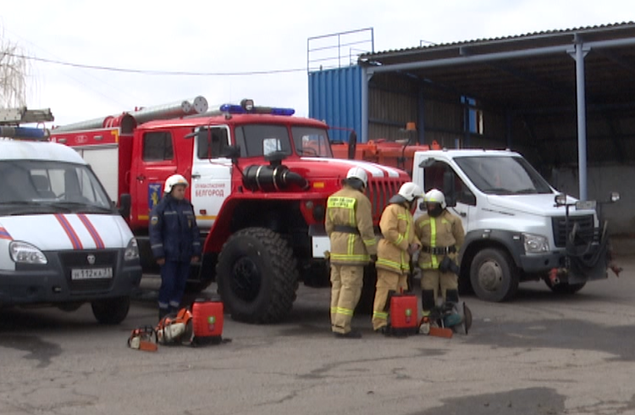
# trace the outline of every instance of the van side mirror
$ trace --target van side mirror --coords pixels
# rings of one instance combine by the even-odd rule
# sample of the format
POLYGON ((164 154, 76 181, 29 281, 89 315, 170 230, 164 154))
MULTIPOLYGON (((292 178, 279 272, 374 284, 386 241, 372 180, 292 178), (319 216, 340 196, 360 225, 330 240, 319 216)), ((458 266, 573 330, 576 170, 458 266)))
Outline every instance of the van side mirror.
POLYGON ((472 206, 476 206, 476 196, 471 192, 461 192, 460 197, 459 195, 458 201, 464 204, 472 206))
POLYGON ((131 210, 131 195, 126 193, 120 195, 120 199, 119 200, 120 204, 119 209, 119 214, 126 220, 128 220, 130 216, 131 210))
POLYGON ((453 171, 446 170, 443 174, 443 191, 446 201, 447 206, 452 207, 456 206, 455 176, 453 171))

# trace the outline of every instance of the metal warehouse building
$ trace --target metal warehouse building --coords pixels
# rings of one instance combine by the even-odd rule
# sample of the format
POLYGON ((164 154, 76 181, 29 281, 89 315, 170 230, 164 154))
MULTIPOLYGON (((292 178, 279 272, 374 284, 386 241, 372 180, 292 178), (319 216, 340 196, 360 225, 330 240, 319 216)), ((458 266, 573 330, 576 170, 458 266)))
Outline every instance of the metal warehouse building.
POLYGON ((333 139, 346 140, 346 129, 354 129, 361 134, 361 141, 384 139, 394 140, 407 138, 403 129, 407 122, 416 122, 418 142, 429 144, 435 141, 444 147, 512 149, 523 154, 557 189, 585 199, 606 199, 611 191, 619 191, 622 197, 620 203, 606 207, 605 214, 611 220, 611 233, 635 234, 635 197, 631 182, 635 176, 635 23, 625 23, 536 33, 500 38, 415 47, 406 49, 364 53, 351 65, 325 70, 309 70, 309 115, 337 128, 330 133, 333 139))

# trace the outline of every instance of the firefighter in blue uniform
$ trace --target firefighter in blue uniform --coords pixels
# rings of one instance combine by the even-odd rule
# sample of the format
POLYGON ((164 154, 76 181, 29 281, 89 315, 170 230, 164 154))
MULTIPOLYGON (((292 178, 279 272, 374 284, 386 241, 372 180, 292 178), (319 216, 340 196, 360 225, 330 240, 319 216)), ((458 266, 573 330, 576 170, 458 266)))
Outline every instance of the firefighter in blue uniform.
POLYGON ((159 314, 160 319, 169 313, 178 311, 190 271, 191 263, 199 261, 201 253, 201 244, 199 238, 199 232, 192 203, 185 199, 185 190, 188 185, 187 181, 183 176, 176 174, 171 176, 166 180, 164 188, 164 198, 151 210, 149 232, 151 248, 156 261, 161 267, 161 285, 158 298, 159 314))

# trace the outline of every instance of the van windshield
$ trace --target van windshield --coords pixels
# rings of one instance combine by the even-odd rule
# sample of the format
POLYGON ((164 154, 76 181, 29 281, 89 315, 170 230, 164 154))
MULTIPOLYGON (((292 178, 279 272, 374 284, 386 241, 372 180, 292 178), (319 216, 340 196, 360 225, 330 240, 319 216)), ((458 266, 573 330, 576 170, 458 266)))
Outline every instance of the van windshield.
POLYGON ((496 195, 541 194, 552 193, 552 189, 543 177, 522 157, 490 156, 471 156, 469 157, 457 157, 455 161, 465 173, 473 184, 484 193, 496 195))
POLYGON ((74 212, 110 212, 112 209, 110 200, 100 183, 90 168, 84 165, 53 161, 31 160, 7 160, 0 162, 0 181, 1 185, 0 198, 0 209, 4 211, 19 208, 29 211, 35 209, 40 210, 47 207, 59 210, 74 212))

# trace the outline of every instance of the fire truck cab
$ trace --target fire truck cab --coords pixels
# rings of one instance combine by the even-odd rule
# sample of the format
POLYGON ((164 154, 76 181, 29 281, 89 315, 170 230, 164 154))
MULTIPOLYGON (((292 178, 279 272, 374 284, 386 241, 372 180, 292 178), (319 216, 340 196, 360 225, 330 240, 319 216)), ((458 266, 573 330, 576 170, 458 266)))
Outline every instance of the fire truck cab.
POLYGON ((201 290, 216 278, 220 295, 235 320, 264 323, 280 321, 291 309, 299 279, 309 286, 327 286, 329 281, 325 255, 330 246, 324 227, 327 197, 338 190, 350 167, 359 166, 367 171, 369 178, 367 194, 371 200, 376 225, 387 201, 409 177, 404 171, 367 162, 334 159, 328 137, 328 126, 321 121, 293 116, 294 109, 255 106, 251 100, 243 100, 240 105, 223 105, 210 111, 199 99, 199 105, 180 105, 180 114, 171 107, 155 107, 107 118, 96 124, 81 123, 52 130, 52 140, 74 147, 104 180, 110 194, 119 200, 119 207, 139 240, 141 256, 145 269, 151 270, 154 263, 147 241, 149 212, 162 196, 163 183, 168 176, 179 172, 190 181, 188 198, 193 202, 199 226, 204 233, 204 255, 191 284, 201 290))

